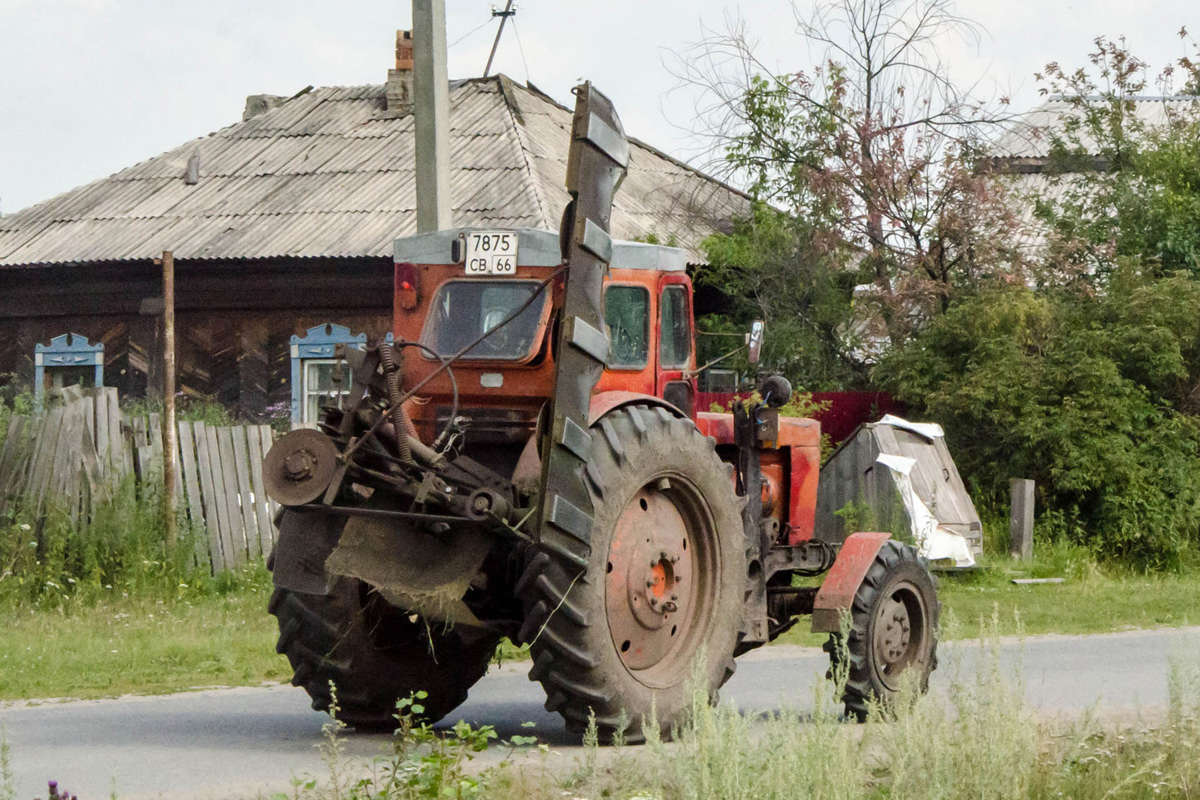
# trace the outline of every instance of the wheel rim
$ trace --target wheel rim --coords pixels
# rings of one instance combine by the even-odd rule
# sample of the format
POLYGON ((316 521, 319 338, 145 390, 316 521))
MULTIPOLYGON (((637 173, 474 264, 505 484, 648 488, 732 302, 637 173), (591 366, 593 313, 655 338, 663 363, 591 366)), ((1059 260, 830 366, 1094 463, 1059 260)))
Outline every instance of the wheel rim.
POLYGON ((898 691, 901 687, 901 675, 906 668, 923 665, 928 629, 925 601, 919 589, 910 581, 903 581, 893 586, 876 608, 872 636, 875 670, 881 682, 891 691, 898 691))
POLYGON ((610 542, 606 571, 606 611, 609 630, 618 656, 631 675, 647 686, 664 687, 678 684, 689 675, 690 662, 712 625, 719 571, 713 519, 697 489, 680 476, 660 475, 648 482, 630 499, 616 521, 610 542))

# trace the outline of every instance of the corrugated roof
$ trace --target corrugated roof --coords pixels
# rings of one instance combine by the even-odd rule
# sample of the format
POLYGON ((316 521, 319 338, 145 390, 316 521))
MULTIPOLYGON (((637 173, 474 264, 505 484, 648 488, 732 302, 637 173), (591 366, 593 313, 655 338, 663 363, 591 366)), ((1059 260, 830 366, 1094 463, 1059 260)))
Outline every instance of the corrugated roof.
MULTIPOLYGON (((1055 137, 1063 134, 1067 120, 1078 115, 1077 101, 1055 95, 1037 107, 1019 117, 998 140, 992 151, 1000 158, 1031 159, 1045 158, 1055 137)), ((1175 96, 1159 97, 1140 96, 1131 97, 1133 112, 1141 122, 1150 127, 1156 127, 1185 115, 1196 114, 1200 107, 1200 98, 1189 96, 1175 96)), ((1095 142, 1084 129, 1078 132, 1080 143, 1089 152, 1095 152, 1095 142)), ((1085 97, 1084 102, 1104 103, 1102 98, 1085 97)))
MULTIPOLYGON (((177 259, 390 256, 392 239, 416 232, 413 117, 386 114, 384 86, 318 88, 293 98, 273 109, 31 207, 0 218, 0 267, 152 258, 169 248, 177 259), (184 182, 189 158, 199 150, 201 180, 193 186, 184 182)), ((498 77, 452 83, 450 116, 452 208, 455 226, 519 226, 556 230, 568 197, 564 187, 571 112, 535 89, 498 77)), ((700 241, 750 208, 747 196, 634 139, 629 173, 616 197, 612 227, 615 238, 634 239, 653 233, 665 240, 673 237, 693 260, 701 260, 700 241)))
MULTIPOLYGON (((1055 138, 1064 135, 1067 121, 1079 115, 1078 101, 1055 96, 1020 117, 998 140, 993 149, 995 166, 1003 173, 1011 196, 1020 203, 1021 227, 1018 244, 1035 253, 1046 247, 1049 230, 1034 214, 1034 201, 1039 199, 1055 204, 1082 186, 1082 176, 1077 173, 1049 173, 1045 171, 1051 145, 1055 138)), ((1133 114, 1148 128, 1158 127, 1174 120, 1192 118, 1200 114, 1200 98, 1192 96, 1131 96, 1133 114)), ((1096 155, 1099 148, 1084 126, 1071 135, 1087 152, 1096 155)), ((1085 97, 1084 102, 1106 102, 1101 97, 1085 97)))

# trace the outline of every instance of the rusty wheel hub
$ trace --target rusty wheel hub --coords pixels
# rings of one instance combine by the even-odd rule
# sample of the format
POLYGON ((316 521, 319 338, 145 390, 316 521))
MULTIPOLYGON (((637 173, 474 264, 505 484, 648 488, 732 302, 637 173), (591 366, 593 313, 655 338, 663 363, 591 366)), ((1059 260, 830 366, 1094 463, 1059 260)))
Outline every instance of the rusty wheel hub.
POLYGON ((880 602, 876 610, 873 637, 873 646, 878 665, 878 671, 884 683, 894 690, 899 688, 899 675, 908 667, 913 665, 919 660, 924 640, 924 609, 919 591, 906 581, 894 587, 891 593, 880 602))
POLYGON ((711 609, 711 593, 700 578, 707 572, 701 565, 713 555, 703 518, 685 486, 672 484, 671 479, 659 478, 636 493, 618 519, 610 545, 606 579, 606 604, 610 631, 621 660, 629 670, 646 672, 639 678, 653 684, 655 671, 680 669, 693 648, 690 634, 707 624, 711 609))
POLYGON ((331 439, 318 431, 307 429, 300 429, 289 433, 275 443, 263 461, 263 474, 266 491, 275 501, 287 506, 300 505, 311 502, 322 496, 333 478, 338 465, 338 451, 331 439))

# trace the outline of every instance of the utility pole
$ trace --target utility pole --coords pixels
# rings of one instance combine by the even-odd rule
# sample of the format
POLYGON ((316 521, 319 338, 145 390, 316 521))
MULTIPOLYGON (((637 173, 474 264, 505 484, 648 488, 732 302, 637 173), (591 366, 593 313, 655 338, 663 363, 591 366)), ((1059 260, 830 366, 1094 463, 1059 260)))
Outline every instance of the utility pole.
POLYGON ((417 233, 435 232, 452 226, 451 212, 449 166, 449 113, 445 0, 412 0, 413 23, 414 107, 416 142, 417 233))
POLYGON ((160 260, 163 272, 164 372, 163 380, 164 414, 162 434, 163 454, 163 471, 167 542, 169 547, 174 547, 177 539, 177 499, 175 489, 176 464, 178 448, 177 439, 175 393, 176 388, 175 326, 174 269, 173 252, 164 251, 160 260))
POLYGON ((488 76, 496 53, 501 36, 508 18, 515 15, 516 12, 512 10, 513 0, 507 0, 506 6, 503 11, 492 10, 493 17, 500 16, 501 20, 483 75, 484 79, 488 76))

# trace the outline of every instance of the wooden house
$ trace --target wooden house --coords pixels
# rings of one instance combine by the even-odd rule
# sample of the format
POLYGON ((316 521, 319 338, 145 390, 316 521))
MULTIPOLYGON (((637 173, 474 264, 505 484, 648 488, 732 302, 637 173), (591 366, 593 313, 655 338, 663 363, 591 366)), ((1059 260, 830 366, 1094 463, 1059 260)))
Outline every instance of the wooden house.
MULTIPOLYGON (((328 391, 333 344, 380 339, 390 330, 393 240, 416 232, 414 125, 403 70, 391 70, 387 85, 307 89, 290 98, 259 95, 248 98, 242 121, 109 176, 13 214, 0 216, 0 377, 45 393, 66 382, 103 383, 130 399, 161 394, 161 272, 154 259, 170 249, 176 264, 176 348, 180 390, 188 396, 215 399, 248 421, 290 416, 294 423, 311 422, 316 397, 328 391)), ((557 228, 567 197, 564 184, 571 112, 532 86, 497 77, 452 82, 450 90, 451 195, 455 226, 557 228)), ((631 239, 653 235, 679 243, 698 262, 701 240, 750 208, 747 196, 635 139, 628 176, 615 198, 613 237, 631 239)))

